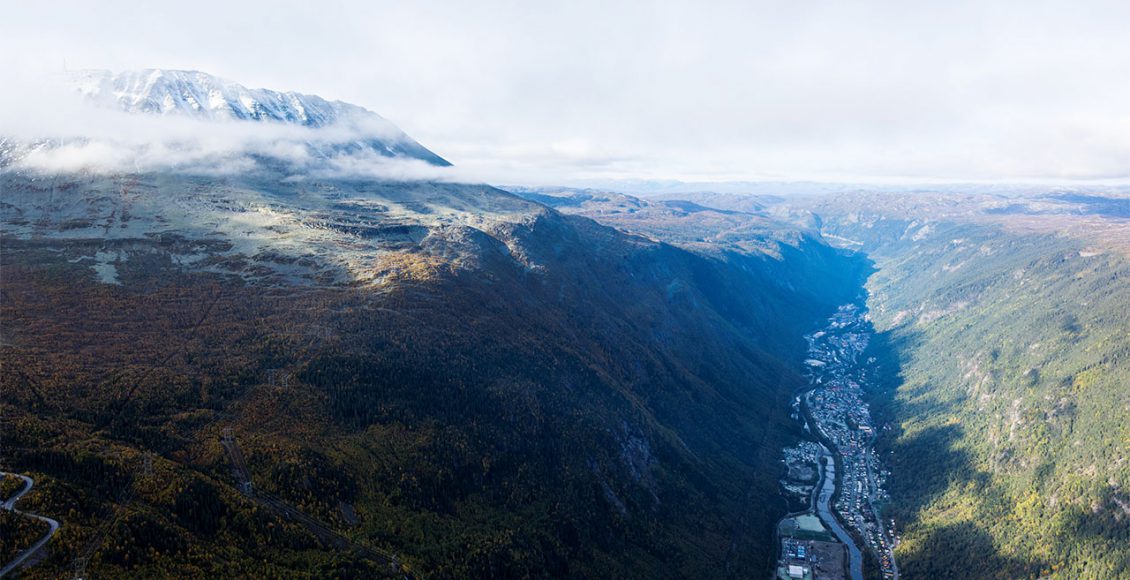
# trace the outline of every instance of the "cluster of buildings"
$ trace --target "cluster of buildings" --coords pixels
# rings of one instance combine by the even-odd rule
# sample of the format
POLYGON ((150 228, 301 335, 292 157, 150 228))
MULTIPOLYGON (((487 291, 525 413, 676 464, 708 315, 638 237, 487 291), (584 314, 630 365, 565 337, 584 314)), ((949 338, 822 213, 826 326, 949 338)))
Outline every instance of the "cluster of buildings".
POLYGON ((802 441, 794 447, 788 447, 783 450, 784 458, 784 462, 788 464, 802 463, 816 465, 822 452, 820 444, 812 441, 802 441))
POLYGON ((810 441, 803 441, 794 447, 788 447, 783 450, 783 461, 787 469, 786 475, 781 481, 782 489, 791 496, 808 504, 815 486, 819 480, 819 461, 823 451, 820 444, 810 441))
POLYGON ((782 554, 778 563, 776 580, 822 580, 827 579, 842 580, 845 576, 844 564, 845 556, 843 544, 831 541, 791 538, 782 538, 782 554))
MULTIPOLYGON (((808 559, 811 555, 810 549, 805 542, 791 538, 786 538, 783 542, 782 548, 783 552, 782 556, 783 564, 781 568, 788 579, 799 579, 809 580, 813 579, 812 569, 808 559)), ((778 576, 782 576, 779 572, 778 576)))
POLYGON ((834 506, 841 520, 858 534, 879 559, 884 578, 896 578, 898 573, 892 553, 897 539, 883 523, 878 506, 890 499, 884 488, 889 473, 883 469, 873 448, 875 433, 868 406, 862 399, 860 357, 869 342, 870 330, 866 317, 853 306, 840 308, 827 329, 809 336, 809 366, 815 388, 806 395, 807 406, 821 435, 831 442, 840 459, 842 478, 834 506))

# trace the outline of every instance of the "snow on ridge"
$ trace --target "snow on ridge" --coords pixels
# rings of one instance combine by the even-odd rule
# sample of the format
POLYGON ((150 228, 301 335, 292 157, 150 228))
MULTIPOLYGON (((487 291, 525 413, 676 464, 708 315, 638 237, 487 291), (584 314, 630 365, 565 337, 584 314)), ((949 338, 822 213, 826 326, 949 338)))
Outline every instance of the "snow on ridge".
POLYGON ((352 104, 299 93, 257 88, 253 89, 200 71, 148 69, 123 72, 88 70, 68 74, 68 84, 86 104, 61 102, 59 115, 30 130, 25 129, 10 142, 0 139, 0 165, 19 165, 37 171, 61 171, 65 168, 101 168, 116 171, 124 164, 139 167, 192 167, 219 171, 239 160, 241 165, 284 164, 292 171, 327 170, 328 166, 347 165, 361 175, 384 172, 390 161, 422 162, 439 168, 451 165, 378 114, 352 104))
MULTIPOLYGON (((384 120, 380 116, 361 107, 338 101, 328 101, 318 96, 264 89, 253 89, 203 72, 159 69, 145 69, 117 73, 101 70, 82 71, 76 74, 74 84, 81 94, 97 102, 114 105, 124 111, 164 114, 184 114, 208 119, 273 121, 289 123, 315 128, 327 126, 355 115, 384 120)), ((385 120, 391 132, 400 132, 385 120)))

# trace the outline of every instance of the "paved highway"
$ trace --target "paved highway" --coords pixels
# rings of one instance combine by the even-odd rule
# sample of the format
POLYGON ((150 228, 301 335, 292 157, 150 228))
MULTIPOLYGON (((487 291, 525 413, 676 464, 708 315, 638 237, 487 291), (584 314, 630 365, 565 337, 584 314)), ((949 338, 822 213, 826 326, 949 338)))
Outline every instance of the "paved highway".
MULTIPOLYGON (((14 513, 46 522, 50 528, 47 534, 30 547, 24 551, 0 570, 0 577, 5 576, 19 567, 29 558, 45 546, 57 531, 60 523, 53 519, 17 509, 14 505, 34 486, 34 479, 20 474, 10 474, 23 479, 24 487, 11 498, 4 502, 1 507, 14 513)), ((0 478, 9 474, 5 472, 0 472, 0 478)))

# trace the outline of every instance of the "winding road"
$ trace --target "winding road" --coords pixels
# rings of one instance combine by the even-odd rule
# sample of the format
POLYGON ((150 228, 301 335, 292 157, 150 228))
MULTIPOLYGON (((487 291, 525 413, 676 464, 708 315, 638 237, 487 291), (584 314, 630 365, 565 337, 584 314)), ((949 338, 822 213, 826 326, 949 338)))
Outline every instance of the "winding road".
POLYGON ((21 478, 24 482, 23 488, 0 506, 4 509, 23 516, 33 518, 47 523, 50 528, 47 534, 30 547, 21 553, 17 557, 0 569, 0 577, 5 576, 19 567, 29 558, 43 548, 59 529, 59 523, 53 519, 17 509, 14 505, 34 486, 34 479, 20 474, 11 474, 4 472, 0 472, 0 477, 11 475, 21 478))

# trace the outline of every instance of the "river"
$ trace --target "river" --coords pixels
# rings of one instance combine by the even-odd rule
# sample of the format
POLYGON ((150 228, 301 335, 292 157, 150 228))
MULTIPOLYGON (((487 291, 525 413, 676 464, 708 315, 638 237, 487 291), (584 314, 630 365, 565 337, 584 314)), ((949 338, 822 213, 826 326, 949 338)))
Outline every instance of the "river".
POLYGON ((832 512, 831 499, 834 494, 836 474, 834 461, 831 452, 825 448, 826 455, 822 457, 822 478, 816 501, 816 511, 822 522, 830 529, 840 542, 847 546, 849 557, 849 571, 851 580, 863 580, 862 566, 863 558, 861 551, 849 534, 839 523, 832 512))
MULTIPOLYGON (((841 307, 824 328, 805 337, 808 342, 809 390, 802 394, 794 405, 804 411, 795 415, 803 424, 805 432, 815 435, 821 441, 819 458, 814 451, 808 451, 802 462, 812 464, 818 460, 822 476, 809 497, 810 513, 814 512, 837 539, 847 547, 849 559, 848 574, 852 580, 863 580, 863 550, 869 550, 878 557, 881 575, 886 579, 897 580, 898 571, 893 552, 895 538, 882 519, 880 505, 889 498, 883 487, 887 474, 873 448, 876 431, 864 393, 874 359, 861 360, 874 331, 866 312, 860 306, 849 304, 841 307), (837 463, 843 468, 837 482, 837 463), (858 537, 864 544, 857 544, 858 537)), ((791 461, 797 463, 797 454, 794 450, 791 461)), ((786 449, 786 464, 789 460, 790 451, 786 449)))

